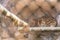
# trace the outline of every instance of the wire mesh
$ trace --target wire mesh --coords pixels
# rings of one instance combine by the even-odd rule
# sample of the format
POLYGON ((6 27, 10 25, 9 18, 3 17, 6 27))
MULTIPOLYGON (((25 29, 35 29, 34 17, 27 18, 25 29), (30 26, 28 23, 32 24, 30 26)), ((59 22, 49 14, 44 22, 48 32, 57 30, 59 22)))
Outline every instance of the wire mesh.
MULTIPOLYGON (((2 3, 0 0, 1 4, 4 6, 5 5, 5 6, 11 12, 18 16, 17 16, 26 22, 32 27, 38 26, 39 22, 37 21, 37 19, 41 18, 42 16, 46 15, 46 14, 49 15, 50 17, 53 17, 54 19, 56 19, 56 15, 59 13, 60 9, 59 8, 60 8, 60 2, 58 2, 58 0, 9 0, 9 1, 7 0, 8 2, 6 2, 6 4, 5 4, 5 1, 3 0, 4 1, 3 4, 2 3), (36 23, 37 25, 34 24, 36 23), (36 20, 35 20, 36 19, 36 20), (38 24, 37 23, 38 23, 38 24)), ((6 27, 8 31, 8 33, 5 34, 8 34, 9 36, 8 38, 10 37, 10 40, 25 40, 26 38, 29 38, 27 40, 59 40, 60 37, 59 34, 60 34, 60 32, 56 32, 55 31, 53 32, 51 31, 51 32, 45 32, 45 31, 44 32, 40 32, 40 31, 33 31, 30 34, 29 33, 22 33, 22 32, 20 32, 15 29, 14 29, 15 26, 12 23, 10 23, 11 21, 9 18, 7 19, 5 16, 3 19, 6 18, 6 21, 5 22, 7 21, 7 23, 6 23, 8 26, 6 27), (13 29, 11 25, 13 25, 13 29), (25 36, 28 35, 28 37, 25 36), (9 22, 8 19, 10 20, 9 22), (11 37, 14 37, 14 38, 11 37), (11 35, 13 35, 11 36, 11 35), (10 26, 10 27, 9 26, 10 26), (15 30, 15 31, 14 31, 15 30), (29 34, 29 35, 28 35, 29 34), (15 38, 15 39, 14 39, 15 38)), ((9 40, 9 39, 7 39, 1 35, 2 36, 2 40, 5 39, 5 40, 9 40)), ((55 20, 55 24, 57 20, 55 20)), ((3 24, 5 24, 3 23, 3 24)), ((52 20, 51 20, 52 21, 52 20)), ((50 21, 49 21, 50 22, 50 21)), ((42 24, 42 23, 41 23, 42 24)), ((52 24, 51 24, 52 25, 52 24)), ((5 32, 5 31, 4 31, 5 32)))
POLYGON ((34 21, 34 19, 37 19, 40 18, 46 14, 48 15, 52 15, 52 17, 54 17, 54 19, 59 12, 59 10, 57 10, 56 5, 58 4, 58 0, 56 0, 51 2, 51 1, 48 1, 48 0, 40 0, 38 1, 38 0, 17 0, 17 1, 14 1, 14 0, 12 2, 10 1, 8 2, 8 4, 5 6, 9 10, 18 16, 18 17, 20 17, 22 20, 26 21, 28 24, 30 24, 30 26, 34 26, 34 25, 32 25, 33 23, 32 21, 34 21), (54 2, 52 3, 52 2, 54 2), (55 4, 56 4, 56 5, 55 4))

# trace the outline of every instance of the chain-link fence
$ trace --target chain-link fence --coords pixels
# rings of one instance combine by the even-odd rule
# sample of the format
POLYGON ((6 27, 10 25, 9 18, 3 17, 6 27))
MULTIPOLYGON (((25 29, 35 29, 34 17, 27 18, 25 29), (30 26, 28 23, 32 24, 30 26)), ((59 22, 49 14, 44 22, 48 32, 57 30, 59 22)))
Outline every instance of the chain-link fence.
MULTIPOLYGON (((28 23, 31 27, 34 27, 34 26, 41 26, 37 24, 41 24, 41 25, 44 24, 44 27, 46 25, 50 26, 50 23, 51 23, 51 25, 53 25, 56 26, 57 25, 58 26, 57 22, 58 22, 57 19, 56 19, 57 15, 60 13, 60 3, 59 0, 0 0, 0 3, 5 7, 11 12, 18 16, 21 19, 28 23), (41 19, 43 22, 41 22, 39 20, 41 19), (46 24, 42 23, 45 22, 46 24), (42 17, 43 15, 44 17, 42 17), (50 19, 52 19, 51 21, 50 19), (48 16, 47 15, 48 15, 48 16), (47 17, 46 17, 47 16, 47 17), (44 17, 45 17, 45 18, 44 17), (46 21, 47 20, 47 21, 46 21)), ((34 31, 30 33, 29 36, 28 33, 19 33, 19 31, 17 31, 15 25, 12 23, 11 19, 8 18, 8 17, 2 16, 2 18, 1 18, 1 23, 0 24, 1 24, 1 29, 2 29, 2 32, 0 32, 2 34, 0 35, 1 37, 0 38, 1 40, 25 40, 26 39, 26 40, 59 40, 60 39, 60 32, 56 32, 54 31, 54 32, 40 32, 40 31, 37 31, 36 32, 34 31), (27 35, 28 35, 28 36, 27 35), (4 37, 5 36, 5 37, 4 37), (7 36, 7 37, 6 37, 7 36)))
MULTIPOLYGON (((20 18, 28 23, 32 26, 33 26, 32 23, 33 25, 35 20, 33 19, 37 19, 40 18, 46 14, 48 15, 52 15, 52 17, 56 18, 56 17, 60 10, 60 8, 59 10, 60 4, 59 6, 60 2, 58 2, 58 0, 49 1, 47 0, 16 0, 18 1, 14 0, 16 1, 12 0, 13 1, 9 1, 7 5, 5 7, 13 13, 14 13, 20 18)), ((37 20, 37 22, 38 22, 38 21, 37 20)))

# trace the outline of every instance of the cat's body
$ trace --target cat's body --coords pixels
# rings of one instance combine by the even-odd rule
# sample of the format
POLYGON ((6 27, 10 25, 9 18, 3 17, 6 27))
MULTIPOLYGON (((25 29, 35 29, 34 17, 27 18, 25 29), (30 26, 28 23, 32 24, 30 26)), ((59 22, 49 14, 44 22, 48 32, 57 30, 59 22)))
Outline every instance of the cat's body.
POLYGON ((57 23, 55 18, 51 17, 53 16, 46 15, 38 19, 38 26, 43 27, 55 27, 57 23))
POLYGON ((35 19, 31 19, 30 21, 31 23, 30 22, 31 25, 29 26, 34 27, 55 27, 57 24, 56 19, 53 17, 49 15, 45 15, 41 17, 36 19, 35 17, 35 19))

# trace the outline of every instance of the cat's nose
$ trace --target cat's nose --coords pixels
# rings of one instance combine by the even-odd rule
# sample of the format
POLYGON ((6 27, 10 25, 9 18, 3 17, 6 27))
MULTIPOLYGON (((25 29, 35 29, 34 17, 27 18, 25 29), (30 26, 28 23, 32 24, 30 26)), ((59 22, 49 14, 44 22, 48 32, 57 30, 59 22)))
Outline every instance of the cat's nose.
POLYGON ((24 33, 24 37, 27 38, 28 38, 28 33, 24 33))

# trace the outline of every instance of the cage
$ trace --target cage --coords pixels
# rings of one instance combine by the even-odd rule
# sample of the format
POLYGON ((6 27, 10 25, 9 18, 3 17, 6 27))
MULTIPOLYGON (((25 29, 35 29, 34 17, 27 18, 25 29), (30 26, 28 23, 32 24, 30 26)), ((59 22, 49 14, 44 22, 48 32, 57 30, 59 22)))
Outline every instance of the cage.
POLYGON ((58 0, 0 0, 0 40, 60 40, 60 1, 58 0))

